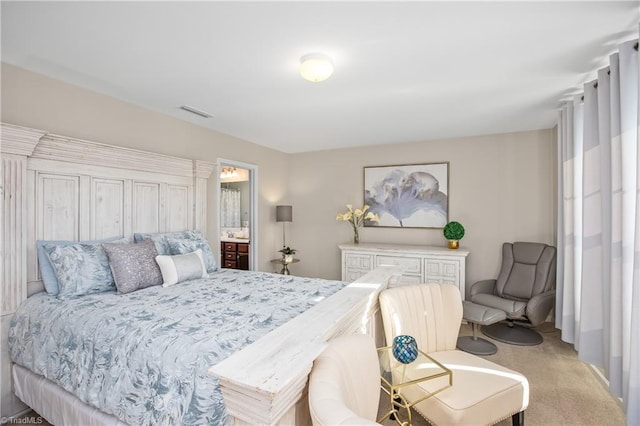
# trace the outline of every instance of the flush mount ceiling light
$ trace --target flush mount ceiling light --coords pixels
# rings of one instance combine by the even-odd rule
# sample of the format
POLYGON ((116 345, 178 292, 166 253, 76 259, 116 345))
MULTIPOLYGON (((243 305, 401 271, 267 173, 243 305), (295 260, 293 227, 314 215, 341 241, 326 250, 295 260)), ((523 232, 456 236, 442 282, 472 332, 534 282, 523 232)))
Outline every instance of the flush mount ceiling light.
POLYGON ((331 59, 327 55, 320 53, 313 53, 305 55, 301 58, 299 71, 303 78, 312 82, 320 82, 329 78, 333 72, 333 65, 331 59))

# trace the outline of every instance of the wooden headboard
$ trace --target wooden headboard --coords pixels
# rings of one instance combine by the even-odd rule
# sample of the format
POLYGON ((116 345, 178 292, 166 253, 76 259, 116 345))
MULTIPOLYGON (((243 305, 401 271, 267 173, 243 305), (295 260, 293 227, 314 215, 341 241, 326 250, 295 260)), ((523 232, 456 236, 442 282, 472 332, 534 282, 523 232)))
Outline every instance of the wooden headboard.
POLYGON ((49 134, 45 132, 2 123, 1 127, 3 204, 1 210, 4 217, 2 223, 4 252, 2 294, 2 315, 13 313, 18 305, 27 295, 39 290, 40 286, 35 245, 35 240, 93 240, 139 232, 163 232, 196 229, 206 232, 207 181, 214 167, 212 163, 175 157, 49 134))

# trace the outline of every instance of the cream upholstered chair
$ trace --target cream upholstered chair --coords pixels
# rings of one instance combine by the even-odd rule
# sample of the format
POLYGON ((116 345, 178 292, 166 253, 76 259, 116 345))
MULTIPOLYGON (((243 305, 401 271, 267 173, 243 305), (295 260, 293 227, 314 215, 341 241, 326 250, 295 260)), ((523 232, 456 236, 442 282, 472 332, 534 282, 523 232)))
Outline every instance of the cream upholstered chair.
MULTIPOLYGON (((486 359, 455 349, 463 312, 460 292, 456 286, 449 284, 422 284, 409 286, 401 286, 383 291, 380 296, 380 302, 386 339, 389 344, 396 335, 411 335, 417 340, 418 348, 453 371, 453 385, 415 405, 414 409, 434 425, 480 425, 493 424, 511 416, 514 425, 522 424, 529 399, 529 387, 527 379, 519 373, 496 364, 486 359)), ((429 381, 404 389, 402 394, 410 400, 415 400, 429 390, 429 381)))
POLYGON ((323 352, 314 362, 309 381, 309 405, 311 417, 314 425, 328 426, 347 425, 376 425, 375 419, 377 414, 380 392, 380 382, 378 357, 374 341, 370 336, 354 334, 340 337, 329 342, 327 347, 323 352))

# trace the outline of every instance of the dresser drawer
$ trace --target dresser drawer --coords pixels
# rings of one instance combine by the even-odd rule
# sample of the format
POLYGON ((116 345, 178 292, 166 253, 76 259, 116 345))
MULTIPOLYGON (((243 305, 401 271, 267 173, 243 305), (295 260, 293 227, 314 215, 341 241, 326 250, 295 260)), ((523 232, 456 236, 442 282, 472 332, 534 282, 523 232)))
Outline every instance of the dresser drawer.
POLYGON ((370 271, 358 270, 348 270, 345 275, 346 276, 342 279, 345 281, 352 282, 358 279, 370 271))
POLYGON ((241 243, 237 243, 237 252, 242 253, 248 253, 249 251, 249 244, 241 243))
POLYGON ((383 255, 378 255, 376 258, 376 267, 381 266, 397 266, 403 268, 403 274, 422 274, 422 258, 410 257, 391 256, 383 255))
POLYGON ((403 275, 399 277, 397 284, 398 285, 408 285, 421 284, 424 282, 421 276, 419 275, 403 275))
POLYGON ((224 251, 231 251, 235 252, 236 250, 237 244, 235 243, 231 243, 225 242, 224 245, 224 251))
POLYGON ((460 261, 455 261, 432 259, 425 259, 425 274, 427 279, 432 278, 443 279, 447 282, 457 282, 460 272, 460 261))
POLYGON ((224 255, 224 259, 226 260, 230 260, 235 261, 237 257, 237 256, 236 252, 225 252, 224 255))
POLYGON ((230 268, 235 269, 237 265, 236 261, 235 260, 233 261, 229 260, 225 260, 224 263, 224 268, 230 268))
POLYGON ((426 279, 426 283, 431 284, 451 284, 457 286, 458 286, 458 282, 455 279, 451 278, 433 277, 429 277, 426 279))
POLYGON ((373 269, 373 255, 364 255, 358 254, 348 253, 345 260, 347 269, 355 268, 359 269, 368 270, 366 271, 373 269))

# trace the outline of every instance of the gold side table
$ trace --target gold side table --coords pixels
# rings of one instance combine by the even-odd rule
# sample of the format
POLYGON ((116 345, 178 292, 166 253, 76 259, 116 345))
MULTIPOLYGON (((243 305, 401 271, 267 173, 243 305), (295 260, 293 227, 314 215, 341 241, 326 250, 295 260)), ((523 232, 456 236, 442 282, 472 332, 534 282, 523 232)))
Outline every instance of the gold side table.
POLYGON ((288 265, 292 263, 296 263, 300 262, 300 259, 292 259, 291 262, 287 262, 282 258, 278 258, 280 259, 273 259, 269 262, 276 264, 278 264, 282 265, 282 269, 281 269, 280 273, 284 275, 290 275, 290 272, 288 268, 288 265))
POLYGON ((397 423, 402 426, 412 425, 412 418, 411 407, 451 386, 453 382, 452 371, 425 353, 419 350, 418 357, 411 364, 403 364, 396 360, 392 352, 392 347, 386 347, 378 348, 378 354, 380 367, 381 389, 390 396, 390 410, 376 422, 381 423, 393 414, 397 423), (407 411, 404 417, 401 411, 407 411))

